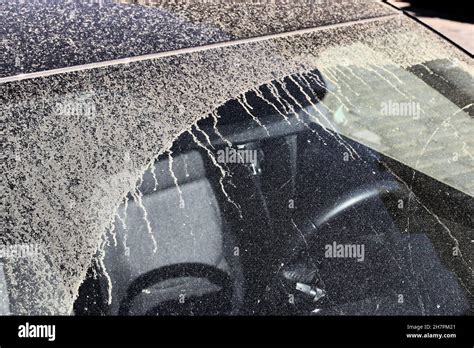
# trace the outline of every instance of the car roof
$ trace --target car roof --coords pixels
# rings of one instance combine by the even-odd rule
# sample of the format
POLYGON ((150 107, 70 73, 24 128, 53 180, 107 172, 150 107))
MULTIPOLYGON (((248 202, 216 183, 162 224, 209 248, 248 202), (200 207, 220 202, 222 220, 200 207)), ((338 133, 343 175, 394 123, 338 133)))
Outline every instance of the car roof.
POLYGON ((209 2, 130 0, 77 1, 59 0, 33 0, 33 1, 2 2, 0 16, 2 25, 4 58, 0 64, 0 78, 96 63, 137 57, 175 51, 221 43, 228 44, 236 41, 254 38, 263 38, 284 33, 296 34, 303 29, 340 25, 397 14, 398 11, 381 2, 353 0, 272 2, 209 2))

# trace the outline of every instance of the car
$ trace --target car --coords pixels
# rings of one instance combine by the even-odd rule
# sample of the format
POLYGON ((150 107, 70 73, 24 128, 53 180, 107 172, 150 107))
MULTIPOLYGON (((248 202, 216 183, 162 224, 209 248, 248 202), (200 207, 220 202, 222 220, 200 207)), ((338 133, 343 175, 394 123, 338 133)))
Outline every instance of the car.
POLYGON ((49 1, 13 2, 1 5, 6 58, 1 65, 0 87, 6 138, 4 172, 6 219, 0 242, 0 312, 5 315, 222 316, 471 315, 474 172, 472 148, 474 127, 473 61, 468 54, 394 8, 379 1, 294 2, 290 4, 136 1, 49 1))

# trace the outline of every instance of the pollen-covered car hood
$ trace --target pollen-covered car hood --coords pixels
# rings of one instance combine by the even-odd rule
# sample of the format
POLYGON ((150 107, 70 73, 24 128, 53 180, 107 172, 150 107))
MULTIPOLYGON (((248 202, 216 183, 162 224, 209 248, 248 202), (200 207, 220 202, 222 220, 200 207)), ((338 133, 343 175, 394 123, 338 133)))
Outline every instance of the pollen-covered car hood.
MULTIPOLYGON (((2 164, 6 213, 0 244, 32 244, 40 246, 40 254, 31 259, 5 260, 4 272, 9 284, 11 311, 15 314, 69 314, 91 260, 100 250, 103 235, 110 229, 118 207, 156 157, 169 149, 174 139, 225 102, 259 86, 318 69, 327 77, 331 97, 327 101, 328 108, 346 105, 331 120, 321 117, 320 123, 419 170, 469 195, 473 195, 472 140, 468 136, 473 127, 469 113, 473 105, 456 105, 441 95, 430 104, 417 94, 421 85, 407 69, 431 61, 445 61, 464 78, 472 80, 472 60, 427 29, 382 3, 352 0, 261 4, 238 2, 231 4, 145 1, 130 5, 127 1, 78 2, 62 1, 15 1, 0 5, 4 36, 2 43, 5 54, 0 75, 1 114, 5 122, 5 159, 2 164), (411 158, 395 144, 380 141, 381 132, 395 129, 397 125, 383 125, 359 116, 371 110, 355 111, 354 102, 347 97, 354 89, 347 79, 360 81, 360 88, 354 95, 370 98, 372 82, 357 74, 360 69, 378 77, 396 95, 423 102, 422 111, 428 114, 428 107, 438 110, 432 117, 408 120, 398 132, 403 134, 404 127, 415 127, 418 132, 413 144, 419 151, 411 158), (454 164, 468 169, 451 176, 452 167, 440 162, 423 167, 425 151, 433 154, 431 142, 449 135, 452 147, 467 154, 454 164)), ((452 157, 452 151, 440 145, 435 153, 452 157)))

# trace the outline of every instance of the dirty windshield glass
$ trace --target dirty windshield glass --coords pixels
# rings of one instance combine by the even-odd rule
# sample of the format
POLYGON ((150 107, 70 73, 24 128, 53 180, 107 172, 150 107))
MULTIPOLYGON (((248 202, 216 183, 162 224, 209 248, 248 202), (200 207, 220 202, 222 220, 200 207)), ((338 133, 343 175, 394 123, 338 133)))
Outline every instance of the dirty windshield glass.
MULTIPOLYGON (((350 24, 308 23, 305 30, 294 35, 272 35, 258 40, 230 20, 214 24, 201 17, 199 9, 169 6, 162 9, 174 13, 180 22, 200 23, 219 41, 237 37, 245 40, 195 50, 138 59, 81 70, 73 68, 36 77, 4 77, 0 86, 9 139, 6 173, 8 219, 1 240, 0 289, 0 311, 4 314, 159 315, 461 315, 471 312, 474 173, 473 157, 474 107, 472 59, 428 30, 391 10, 377 17, 367 6, 364 20, 340 18, 350 24)), ((278 17, 278 11, 268 13, 269 18, 278 17)), ((264 26, 252 30, 275 30, 264 26)), ((286 31, 299 29, 287 24, 286 31)))
MULTIPOLYGON (((94 281, 103 285, 102 291, 94 301, 108 301, 106 311, 111 314, 221 314, 236 311, 247 314, 322 315, 410 315, 463 314, 469 311, 471 261, 473 172, 470 135, 474 132, 472 95, 460 97, 464 82, 472 83, 472 77, 460 69, 461 78, 451 82, 446 74, 455 70, 448 62, 435 60, 404 69, 386 64, 336 66, 294 75, 255 88, 226 103, 175 140, 172 147, 149 167, 117 211, 115 222, 105 243, 103 267, 107 274, 81 286, 87 294, 94 281), (227 301, 221 302, 225 285, 191 278, 194 274, 191 266, 175 274, 170 264, 210 264, 230 276, 227 301), (131 283, 142 290, 123 309, 123 299, 131 283), (154 282, 145 278, 138 284, 132 280, 161 268, 164 273, 154 282), (442 95, 442 83, 455 85, 457 100, 449 100, 449 93, 442 95), (431 80, 422 80, 425 73, 431 80)), ((75 306, 80 312, 100 309, 78 301, 75 306)))

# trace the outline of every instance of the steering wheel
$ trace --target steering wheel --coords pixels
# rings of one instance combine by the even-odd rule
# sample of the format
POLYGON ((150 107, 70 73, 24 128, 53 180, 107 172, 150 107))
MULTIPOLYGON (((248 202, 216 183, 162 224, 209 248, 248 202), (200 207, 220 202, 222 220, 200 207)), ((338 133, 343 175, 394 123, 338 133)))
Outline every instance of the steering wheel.
POLYGON ((182 277, 206 278, 213 284, 221 288, 219 291, 199 296, 193 296, 187 299, 184 303, 180 303, 178 299, 174 300, 165 301, 149 310, 144 315, 189 315, 197 312, 202 315, 215 314, 222 314, 230 311, 232 306, 231 303, 233 292, 233 285, 230 276, 225 272, 214 266, 200 263, 181 263, 161 267, 150 271, 140 276, 133 281, 128 288, 125 296, 120 303, 118 315, 123 316, 130 315, 130 310, 134 300, 144 290, 165 280, 182 277))

